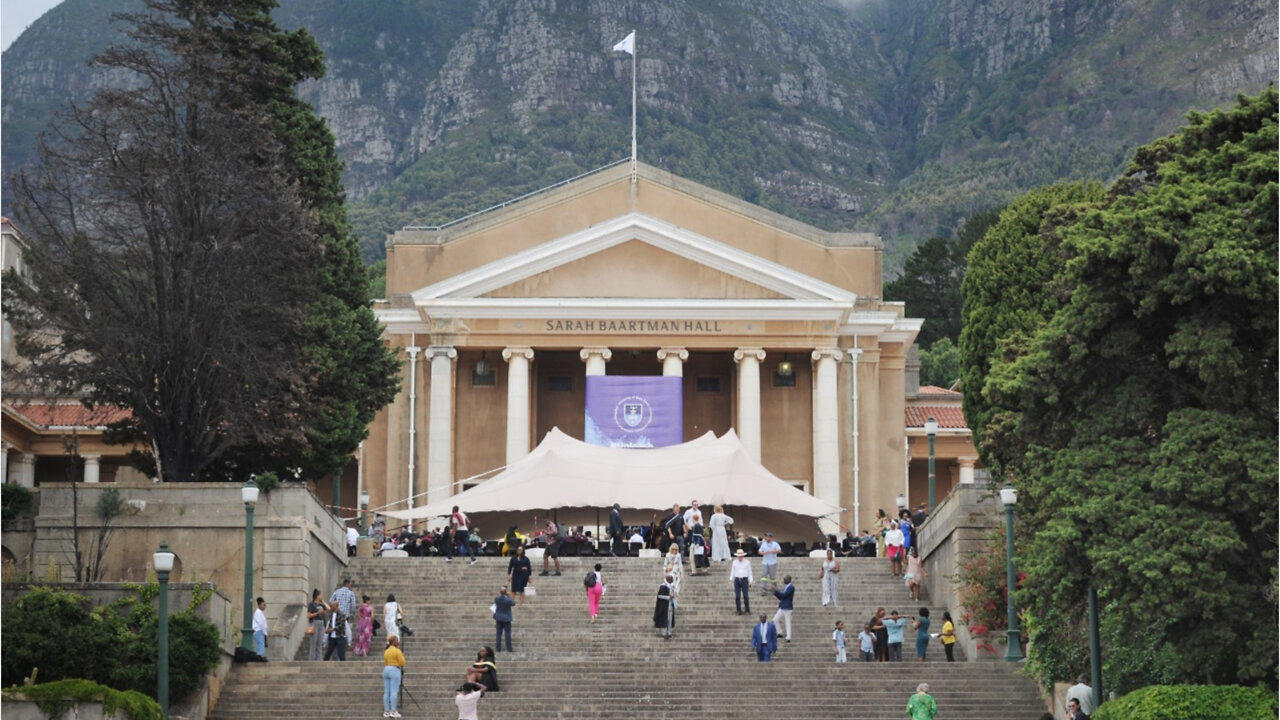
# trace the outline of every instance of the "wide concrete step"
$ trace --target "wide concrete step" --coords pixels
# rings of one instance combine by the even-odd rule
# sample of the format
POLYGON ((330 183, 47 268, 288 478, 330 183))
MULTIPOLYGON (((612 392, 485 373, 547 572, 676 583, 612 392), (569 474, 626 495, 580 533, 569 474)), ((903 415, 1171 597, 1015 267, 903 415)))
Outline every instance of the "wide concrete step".
MULTIPOLYGON (((856 634, 879 606, 913 615, 924 605, 932 612, 934 633, 941 629, 941 608, 909 599, 903 580, 892 577, 884 559, 842 559, 839 607, 821 607, 820 559, 783 558, 781 568, 797 585, 792 643, 782 643, 772 664, 757 663, 748 641, 755 614, 773 615, 778 602, 753 588, 751 617, 735 615, 727 565, 714 564, 705 575, 691 575, 686 564, 675 638, 664 641, 652 626, 651 616, 662 567, 655 559, 564 558, 562 575, 532 578, 539 595, 514 609, 513 653, 498 653, 501 689, 480 702, 480 717, 531 720, 687 719, 697 715, 765 720, 779 717, 900 720, 907 699, 919 682, 927 682, 948 720, 1018 720, 1039 715, 1045 709, 1035 684, 999 662, 944 662, 941 644, 932 641, 927 663, 914 662, 914 631, 907 631, 901 663, 863 663, 856 660, 856 634), (603 565, 608 588, 597 623, 589 624, 582 577, 597 560, 603 565), (851 662, 835 664, 830 636, 835 619, 844 620, 851 662)), ((395 594, 416 634, 402 643, 408 662, 402 711, 406 717, 456 718, 453 693, 480 645, 493 645, 493 623, 488 608, 498 587, 506 583, 506 559, 482 558, 474 565, 431 558, 353 560, 348 571, 357 594, 368 594, 379 621, 387 592, 395 594)), ((213 720, 277 720, 280 715, 338 719, 378 717, 381 711, 383 629, 373 641, 370 656, 326 663, 299 661, 236 666, 212 716, 213 720)))

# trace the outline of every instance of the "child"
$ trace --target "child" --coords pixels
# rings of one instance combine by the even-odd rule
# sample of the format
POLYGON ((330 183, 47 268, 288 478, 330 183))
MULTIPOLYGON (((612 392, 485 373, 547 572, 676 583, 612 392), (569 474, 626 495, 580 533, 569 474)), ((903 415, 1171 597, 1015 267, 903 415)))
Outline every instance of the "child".
POLYGON ((863 630, 859 633, 858 637, 862 659, 865 662, 874 662, 874 635, 869 624, 864 624, 863 630))
POLYGON ((843 622, 838 620, 835 624, 835 629, 832 636, 833 641, 836 652, 836 663, 843 663, 847 661, 845 645, 845 634, 843 630, 843 622))

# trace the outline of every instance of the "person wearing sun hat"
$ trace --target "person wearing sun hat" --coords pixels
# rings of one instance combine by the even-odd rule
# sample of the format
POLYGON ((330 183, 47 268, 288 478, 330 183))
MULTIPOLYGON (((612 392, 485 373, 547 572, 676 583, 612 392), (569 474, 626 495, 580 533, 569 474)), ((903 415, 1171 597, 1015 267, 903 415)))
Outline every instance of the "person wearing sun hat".
POLYGON ((752 568, 744 550, 738 549, 734 555, 734 559, 730 566, 729 576, 734 590, 735 604, 737 615, 750 614, 749 589, 753 584, 752 568))

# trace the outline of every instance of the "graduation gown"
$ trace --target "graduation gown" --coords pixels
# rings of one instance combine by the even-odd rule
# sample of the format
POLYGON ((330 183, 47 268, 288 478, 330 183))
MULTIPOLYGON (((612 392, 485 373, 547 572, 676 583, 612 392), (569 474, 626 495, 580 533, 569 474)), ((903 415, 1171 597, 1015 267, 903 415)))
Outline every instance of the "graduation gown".
POLYGON ((673 604, 674 598, 671 585, 664 582, 660 587, 657 593, 653 618, 655 628, 667 628, 669 618, 671 627, 675 627, 675 608, 673 604))

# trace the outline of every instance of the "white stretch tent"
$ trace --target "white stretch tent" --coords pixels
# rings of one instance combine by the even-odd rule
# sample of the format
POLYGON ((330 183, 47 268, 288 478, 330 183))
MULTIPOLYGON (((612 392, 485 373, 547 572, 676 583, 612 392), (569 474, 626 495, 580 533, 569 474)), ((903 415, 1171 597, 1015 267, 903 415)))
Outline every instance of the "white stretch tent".
POLYGON ((399 520, 421 520, 447 516, 457 504, 489 538, 498 537, 513 523, 528 531, 532 516, 548 517, 553 510, 560 524, 594 526, 597 511, 605 513, 615 503, 620 504, 626 524, 646 524, 676 503, 686 506, 695 498, 703 507, 704 519, 709 519, 714 505, 725 505, 738 531, 756 535, 772 529, 780 538, 809 541, 821 536, 814 519, 841 512, 841 508, 832 506, 776 477, 752 458, 732 431, 718 438, 711 432, 680 445, 648 449, 611 448, 589 445, 553 428, 530 454, 469 490, 416 508, 379 513, 399 520))

